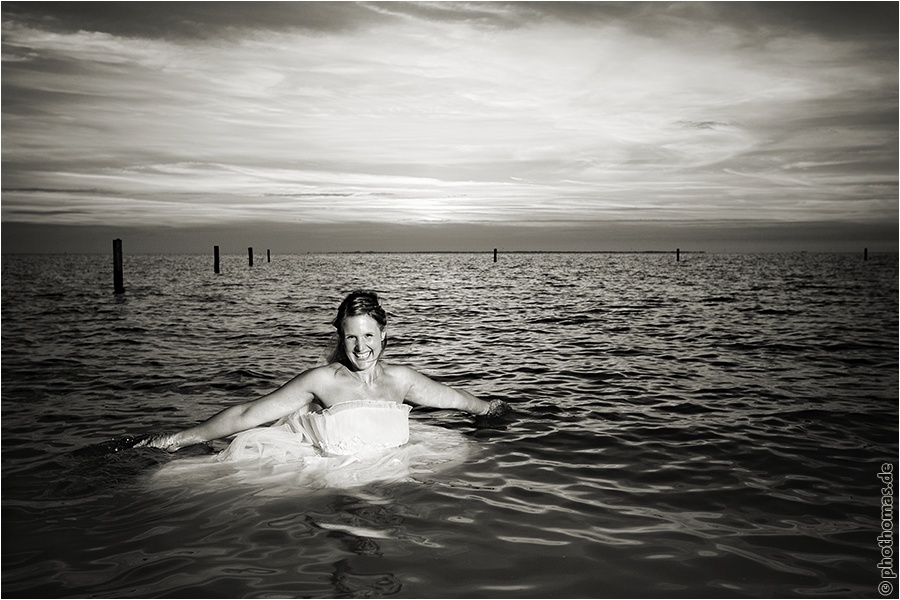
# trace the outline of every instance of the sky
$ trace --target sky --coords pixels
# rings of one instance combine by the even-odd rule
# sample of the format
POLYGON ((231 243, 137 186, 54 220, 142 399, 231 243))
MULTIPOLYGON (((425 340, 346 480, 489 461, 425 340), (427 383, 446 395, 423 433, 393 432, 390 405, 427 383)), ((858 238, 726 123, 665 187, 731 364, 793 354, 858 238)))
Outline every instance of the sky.
POLYGON ((633 251, 680 249, 711 252, 793 251, 898 252, 898 4, 894 2, 722 2, 172 2, 2 2, 2 252, 110 252, 112 239, 121 238, 126 252, 245 252, 249 246, 278 253, 353 251, 633 251))

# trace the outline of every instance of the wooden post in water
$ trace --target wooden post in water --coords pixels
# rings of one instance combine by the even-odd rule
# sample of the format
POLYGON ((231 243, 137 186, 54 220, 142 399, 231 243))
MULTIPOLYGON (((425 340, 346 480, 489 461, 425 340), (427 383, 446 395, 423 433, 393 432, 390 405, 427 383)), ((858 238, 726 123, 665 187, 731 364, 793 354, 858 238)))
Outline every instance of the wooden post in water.
POLYGON ((868 259, 868 250, 866 247, 864 250, 864 261, 867 261, 868 259))
POLYGON ((249 266, 253 267, 253 248, 249 246, 248 250, 249 262, 249 266))
POLYGON ((679 262, 680 260, 680 248, 677 248, 676 251, 676 262, 679 262))
POLYGON ((125 291, 123 283, 124 279, 123 274, 123 264, 122 243, 121 239, 113 239, 114 269, 114 294, 123 294, 125 291))
POLYGON ((271 256, 270 249, 267 249, 267 263, 270 263, 271 261, 271 256))
POLYGON ((497 261, 497 255, 498 251, 497 248, 494 248, 493 255, 493 262, 496 263, 497 261))
POLYGON ((214 248, 214 274, 220 274, 220 260, 219 247, 217 244, 214 248))

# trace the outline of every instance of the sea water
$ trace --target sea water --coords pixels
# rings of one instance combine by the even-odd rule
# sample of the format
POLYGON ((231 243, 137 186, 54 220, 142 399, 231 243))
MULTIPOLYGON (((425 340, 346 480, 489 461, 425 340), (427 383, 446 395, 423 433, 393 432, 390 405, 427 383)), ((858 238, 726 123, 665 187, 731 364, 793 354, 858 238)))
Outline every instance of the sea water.
POLYGON ((501 254, 495 262, 489 254, 338 254, 278 256, 250 267, 242 256, 223 256, 221 274, 214 274, 211 256, 125 256, 125 294, 113 294, 112 257, 90 255, 2 256, 2 592, 5 597, 543 597, 876 597, 896 580, 882 578, 882 501, 892 493, 878 473, 898 468, 898 255, 786 254, 739 255, 671 254, 501 254), (451 411, 414 408, 411 417, 416 428, 434 427, 461 439, 460 460, 429 473, 356 487, 267 489, 263 483, 210 486, 190 478, 160 486, 159 473, 219 451, 224 441, 175 452, 123 447, 121 437, 193 425, 227 406, 266 394, 316 362, 329 343, 335 309, 345 293, 358 287, 376 290, 389 314, 387 360, 412 366, 441 382, 511 404, 513 413, 490 421, 451 411))

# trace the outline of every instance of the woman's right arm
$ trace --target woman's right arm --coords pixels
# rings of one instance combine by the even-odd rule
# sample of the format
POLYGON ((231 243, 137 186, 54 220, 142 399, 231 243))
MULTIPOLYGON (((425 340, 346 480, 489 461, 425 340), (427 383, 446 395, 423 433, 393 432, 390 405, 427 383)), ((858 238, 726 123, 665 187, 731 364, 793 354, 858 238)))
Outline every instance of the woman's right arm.
POLYGON ((313 369, 299 375, 276 390, 256 400, 227 408, 197 426, 172 434, 157 435, 135 446, 146 446, 160 448, 173 452, 183 447, 226 437, 280 418, 308 406, 316 396, 313 391, 316 379, 321 376, 320 369, 313 369))

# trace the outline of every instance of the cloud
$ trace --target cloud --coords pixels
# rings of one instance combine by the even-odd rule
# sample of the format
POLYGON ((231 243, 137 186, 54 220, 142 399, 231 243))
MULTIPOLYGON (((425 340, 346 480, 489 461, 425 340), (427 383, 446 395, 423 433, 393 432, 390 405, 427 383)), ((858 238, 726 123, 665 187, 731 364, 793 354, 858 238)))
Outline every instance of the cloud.
POLYGON ((257 31, 268 32, 279 32, 299 30, 313 32, 337 32, 350 31, 382 20, 376 10, 367 9, 365 3, 322 2, 105 2, 53 3, 7 2, 3 4, 4 21, 21 23, 54 32, 71 33, 82 31, 107 33, 117 37, 136 39, 153 39, 192 43, 220 39, 241 39, 257 31))
POLYGON ((865 5, 849 14, 844 6, 725 3, 186 3, 160 10, 151 3, 3 3, 3 221, 164 226, 259 222, 519 224, 531 226, 638 219, 665 221, 897 222, 897 31, 883 25, 886 7, 865 5))

